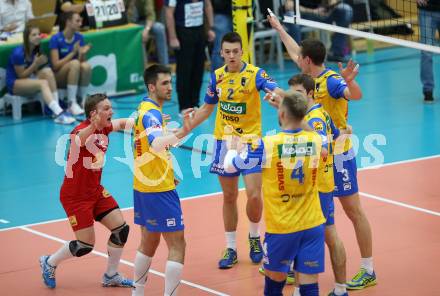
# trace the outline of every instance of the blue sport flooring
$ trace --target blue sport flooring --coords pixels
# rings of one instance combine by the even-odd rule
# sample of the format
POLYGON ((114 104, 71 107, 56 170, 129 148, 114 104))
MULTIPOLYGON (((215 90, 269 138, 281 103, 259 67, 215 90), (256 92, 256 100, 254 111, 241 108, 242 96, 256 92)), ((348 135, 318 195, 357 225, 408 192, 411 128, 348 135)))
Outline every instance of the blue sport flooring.
MULTIPOLYGON (((419 78, 420 52, 411 49, 395 48, 377 51, 372 55, 358 54, 356 59, 360 64, 360 73, 357 79, 363 91, 363 99, 349 104, 349 121, 359 142, 358 167, 364 167, 377 164, 382 161, 386 163, 440 154, 440 87, 435 90, 436 103, 429 105, 423 104, 422 86, 419 78)), ((54 124, 51 119, 38 115, 24 115, 23 120, 15 123, 9 115, 0 117, 0 221, 0 229, 66 217, 59 200, 59 189, 63 179, 63 168, 56 163, 56 146, 61 136, 69 133, 73 127, 54 124)), ((172 152, 177 162, 176 169, 183 179, 177 190, 182 198, 221 191, 216 176, 208 173, 209 155, 197 152, 198 150, 210 151, 208 137, 196 137, 201 134, 212 134, 214 122, 214 116, 198 127, 184 144, 186 148, 174 148, 172 152), (191 169, 191 162, 197 164, 191 169), (197 151, 190 149, 194 145, 197 151)), ((110 137, 110 143, 102 179, 103 184, 114 196, 122 207, 132 207, 132 178, 130 167, 132 155, 124 151, 131 145, 131 138, 120 133, 113 133, 110 137)), ((114 118, 127 116, 135 110, 143 95, 112 99, 115 114, 114 118)), ((289 78, 299 71, 291 62, 287 62, 286 69, 280 72, 275 66, 267 65, 262 66, 285 90, 289 78)), ((263 132, 277 129, 277 115, 275 110, 266 103, 263 103, 263 132)), ((173 94, 172 100, 164 106, 164 113, 170 114, 174 120, 178 120, 177 96, 173 94)), ((440 56, 434 56, 435 81, 440 84, 440 56)), ((208 81, 208 74, 206 73, 201 92, 202 100, 208 81)), ((61 161, 63 154, 61 148, 58 157, 61 161)), ((336 68, 336 64, 328 64, 331 68, 336 68)))

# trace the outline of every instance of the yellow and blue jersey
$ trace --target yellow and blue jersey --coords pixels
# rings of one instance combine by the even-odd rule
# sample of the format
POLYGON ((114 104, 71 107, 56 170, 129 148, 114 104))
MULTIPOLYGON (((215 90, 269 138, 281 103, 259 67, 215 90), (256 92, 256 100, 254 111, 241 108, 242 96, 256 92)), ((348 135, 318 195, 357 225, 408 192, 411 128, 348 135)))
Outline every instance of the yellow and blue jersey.
POLYGON ((250 64, 244 64, 240 72, 235 73, 229 72, 226 65, 218 69, 212 73, 210 81, 205 98, 205 103, 210 104, 218 104, 214 134, 215 139, 221 140, 226 133, 242 137, 257 138, 261 138, 262 133, 261 120, 261 104, 259 91, 266 89, 273 91, 277 86, 276 82, 271 79, 264 70, 250 64))
MULTIPOLYGON (((347 84, 343 78, 336 72, 330 69, 326 68, 319 76, 315 78, 315 87, 314 96, 315 102, 320 103, 329 114, 334 122, 335 126, 340 129, 345 129, 347 125, 348 113, 348 99, 345 98, 344 91, 347 87, 347 84)), ((352 147, 350 139, 348 137, 344 144, 343 151, 335 151, 335 154, 339 154, 347 151, 352 147)), ((337 145, 335 150, 339 150, 337 145)))
POLYGON ((284 234, 301 231, 315 227, 324 223, 325 219, 321 209, 317 186, 318 170, 322 142, 321 137, 314 132, 298 129, 296 130, 285 130, 275 135, 263 137, 256 149, 242 153, 233 159, 233 164, 236 170, 251 163, 260 163, 262 168, 262 182, 264 205, 264 215, 267 233, 284 234))
POLYGON ((337 138, 339 135, 339 129, 336 128, 330 116, 323 108, 321 104, 314 104, 308 111, 305 117, 305 120, 311 128, 312 128, 322 137, 322 147, 328 150, 328 155, 325 157, 321 157, 319 167, 318 188, 319 192, 326 193, 333 192, 334 188, 333 159, 333 153, 332 140, 337 138))
POLYGON ((165 126, 162 117, 162 111, 160 106, 154 101, 146 97, 138 107, 138 114, 134 128, 134 164, 133 168, 134 172, 134 190, 145 193, 150 192, 163 192, 175 189, 174 175, 171 157, 168 149, 160 152, 153 152, 151 145, 156 137, 162 136, 165 130, 165 126))

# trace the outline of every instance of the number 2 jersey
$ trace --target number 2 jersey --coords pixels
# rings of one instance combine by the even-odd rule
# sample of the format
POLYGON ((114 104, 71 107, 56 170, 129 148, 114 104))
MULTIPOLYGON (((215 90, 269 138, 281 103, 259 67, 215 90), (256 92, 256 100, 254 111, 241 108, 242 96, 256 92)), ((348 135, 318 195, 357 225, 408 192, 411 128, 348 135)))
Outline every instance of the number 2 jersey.
POLYGON ((264 70, 245 62, 240 72, 229 72, 226 65, 211 73, 211 79, 205 97, 205 103, 210 104, 219 104, 217 109, 214 133, 214 138, 218 140, 222 139, 225 133, 232 134, 242 137, 246 136, 261 138, 262 131, 261 122, 261 104, 259 91, 266 89, 273 91, 277 86, 276 82, 271 79, 264 70))

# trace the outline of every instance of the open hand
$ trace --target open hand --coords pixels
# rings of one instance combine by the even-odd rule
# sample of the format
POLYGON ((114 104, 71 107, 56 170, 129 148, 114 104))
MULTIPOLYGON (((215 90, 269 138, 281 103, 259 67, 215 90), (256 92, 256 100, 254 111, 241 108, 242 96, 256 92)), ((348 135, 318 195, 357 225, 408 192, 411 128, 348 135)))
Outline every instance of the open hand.
POLYGON ((355 78, 359 72, 359 64, 354 63, 352 60, 351 58, 344 69, 341 62, 338 63, 339 71, 339 72, 344 79, 347 83, 355 79, 355 78))

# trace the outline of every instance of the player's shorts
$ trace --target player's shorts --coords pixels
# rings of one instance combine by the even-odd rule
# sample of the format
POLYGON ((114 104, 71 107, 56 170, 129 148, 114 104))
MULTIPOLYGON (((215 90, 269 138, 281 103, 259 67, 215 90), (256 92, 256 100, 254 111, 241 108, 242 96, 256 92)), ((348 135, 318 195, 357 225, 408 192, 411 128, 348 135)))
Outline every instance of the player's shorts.
POLYGON ((94 221, 100 221, 109 213, 115 209, 119 208, 118 204, 110 193, 105 188, 101 186, 101 189, 95 197, 90 196, 84 197, 74 197, 63 195, 62 194, 60 199, 68 218, 73 231, 77 231, 94 225, 94 221))
POLYGON ((355 154, 353 149, 350 150, 341 154, 334 155, 334 177, 335 185, 334 196, 339 197, 343 197, 351 195, 358 192, 357 171, 356 159, 355 154))
MULTIPOLYGON (((9 94, 14 95, 13 88, 14 90, 15 81, 20 78, 17 77, 13 79, 6 79, 6 87, 9 94)), ((33 73, 26 79, 36 79, 38 78, 36 74, 34 73, 33 73)))
POLYGON ((165 192, 147 193, 141 192, 134 190, 134 223, 146 227, 147 230, 151 232, 175 232, 184 230, 183 217, 179 197, 176 190, 166 191, 165 192))
MULTIPOLYGON (((231 177, 239 176, 240 174, 245 175, 256 173, 261 173, 261 165, 257 165, 257 160, 253 161, 252 159, 249 163, 244 163, 240 164, 240 170, 234 173, 229 173, 225 172, 224 167, 224 159, 228 150, 226 146, 226 142, 221 140, 216 140, 214 149, 213 160, 210 167, 210 173, 216 174, 220 176, 231 177)), ((250 149, 250 143, 247 148, 250 149)))
POLYGON ((264 268, 268 270, 286 273, 290 270, 291 263, 294 262, 295 270, 301 273, 308 274, 315 274, 324 272, 324 225, 320 225, 310 229, 287 234, 276 234, 266 233, 263 248, 264 256, 263 258, 264 268))
POLYGON ((322 211, 326 221, 325 225, 327 226, 334 225, 334 209, 333 192, 325 193, 319 192, 319 194, 321 206, 322 211))

